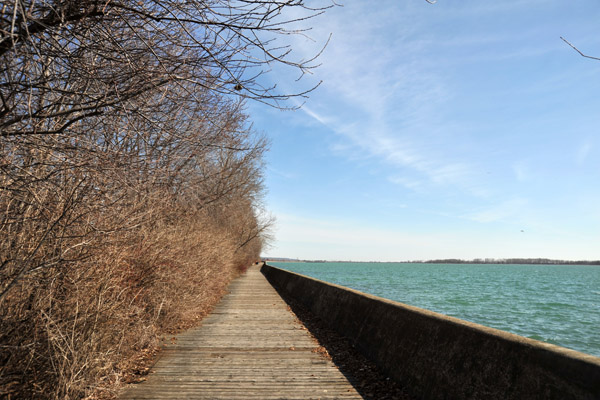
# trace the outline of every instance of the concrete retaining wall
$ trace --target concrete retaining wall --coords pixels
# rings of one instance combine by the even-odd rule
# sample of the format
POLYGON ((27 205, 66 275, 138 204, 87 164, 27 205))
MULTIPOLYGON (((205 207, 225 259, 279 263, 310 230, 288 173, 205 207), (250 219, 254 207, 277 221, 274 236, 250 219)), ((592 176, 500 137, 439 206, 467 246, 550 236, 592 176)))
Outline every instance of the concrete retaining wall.
POLYGON ((298 301, 351 341, 356 347, 421 399, 600 399, 600 358, 523 337, 363 293, 265 265, 261 270, 274 287, 298 301))

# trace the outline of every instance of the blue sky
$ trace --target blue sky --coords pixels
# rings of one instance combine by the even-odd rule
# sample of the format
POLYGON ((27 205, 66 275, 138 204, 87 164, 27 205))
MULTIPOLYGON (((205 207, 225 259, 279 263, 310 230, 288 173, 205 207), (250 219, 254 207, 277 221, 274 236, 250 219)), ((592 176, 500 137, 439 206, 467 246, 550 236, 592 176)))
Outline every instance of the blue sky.
POLYGON ((299 111, 280 111, 253 102, 248 107, 256 130, 264 132, 272 139, 266 174, 266 208, 276 217, 275 239, 265 255, 306 259, 402 261, 441 258, 482 258, 541 257, 565 259, 600 259, 600 62, 581 57, 559 38, 565 37, 583 52, 600 57, 600 2, 595 0, 561 1, 472 1, 440 0, 433 6, 421 0, 363 2, 349 0, 311 22, 310 38, 293 38, 294 56, 309 59, 331 34, 331 40, 319 60, 322 66, 296 84, 288 71, 275 69, 268 77, 283 90, 297 90, 323 80, 299 111))

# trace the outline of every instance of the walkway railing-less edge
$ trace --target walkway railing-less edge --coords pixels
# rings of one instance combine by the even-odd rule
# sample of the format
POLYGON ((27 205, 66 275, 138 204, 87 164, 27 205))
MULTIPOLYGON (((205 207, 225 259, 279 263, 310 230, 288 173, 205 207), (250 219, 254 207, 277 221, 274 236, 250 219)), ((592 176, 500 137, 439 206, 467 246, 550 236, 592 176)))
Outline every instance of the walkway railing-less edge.
POLYGON ((266 265, 261 270, 275 288, 299 302, 341 334, 345 336, 361 351, 417 396, 428 399, 600 399, 600 358, 418 308, 380 298, 266 265))

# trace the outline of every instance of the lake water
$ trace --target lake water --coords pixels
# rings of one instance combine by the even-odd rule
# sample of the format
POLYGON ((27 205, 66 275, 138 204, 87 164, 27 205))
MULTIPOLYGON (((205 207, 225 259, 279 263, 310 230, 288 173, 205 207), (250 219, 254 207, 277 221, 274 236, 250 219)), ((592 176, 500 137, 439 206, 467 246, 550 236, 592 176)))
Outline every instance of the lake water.
POLYGON ((466 320, 594 355, 600 357, 600 266, 441 264, 379 263, 320 263, 270 262, 271 265, 392 300, 427 309, 466 320))

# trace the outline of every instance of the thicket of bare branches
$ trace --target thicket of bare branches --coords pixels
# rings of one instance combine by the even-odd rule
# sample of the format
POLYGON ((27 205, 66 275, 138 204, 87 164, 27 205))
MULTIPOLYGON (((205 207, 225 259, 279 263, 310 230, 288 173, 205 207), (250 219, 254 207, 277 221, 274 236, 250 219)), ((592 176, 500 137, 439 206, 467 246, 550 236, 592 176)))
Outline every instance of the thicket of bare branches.
MULTIPOLYGON (((301 32, 285 28, 295 21, 281 15, 289 9, 300 9, 298 20, 307 19, 324 11, 305 7, 303 0, 233 0, 13 0, 2 2, 0 26, 0 128, 3 136, 30 134, 57 133, 77 129, 76 123, 89 117, 109 114, 120 119, 131 113, 143 113, 153 111, 138 102, 135 108, 126 103, 144 93, 170 89, 174 84, 182 87, 201 86, 213 93, 235 94, 273 104, 297 94, 281 93, 274 87, 262 87, 259 77, 274 63, 286 65, 303 73, 314 67, 313 60, 294 60, 289 47, 276 41, 277 37, 301 32)), ((195 101, 193 90, 187 93, 188 101, 195 101)))
MULTIPOLYGON (((154 345, 158 334, 193 319, 219 298, 227 282, 240 268, 259 258, 266 223, 255 216, 261 193, 261 159, 266 147, 264 139, 247 130, 239 104, 222 100, 210 105, 214 114, 209 122, 196 121, 178 132, 152 132, 144 120, 128 120, 140 129, 128 132, 117 120, 111 130, 92 130, 85 136, 73 138, 66 135, 19 136, 3 140, 1 173, 0 228, 1 242, 0 342, 2 347, 0 384, 4 394, 33 397, 77 398, 92 392, 100 379, 117 375, 124 362, 134 351, 154 345)), ((173 112, 174 121, 184 116, 173 112)))
POLYGON ((260 85, 260 77, 269 63, 285 64, 303 73, 312 67, 312 60, 290 60, 290 49, 273 41, 279 36, 294 33, 286 30, 285 9, 298 8, 301 21, 324 10, 307 8, 302 1, 143 0, 10 0, 0 4, 0 397, 29 398, 80 398, 96 393, 100 387, 112 391, 138 351, 154 346, 160 334, 198 319, 219 298, 231 277, 259 256, 270 223, 259 216, 262 192, 262 157, 268 145, 264 137, 253 132, 242 107, 244 97, 276 105, 290 96, 260 85))

